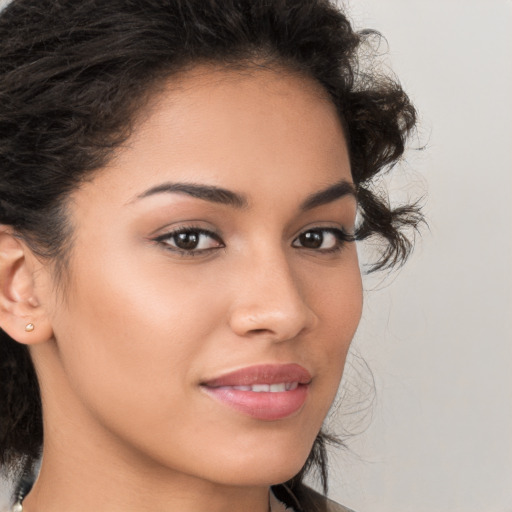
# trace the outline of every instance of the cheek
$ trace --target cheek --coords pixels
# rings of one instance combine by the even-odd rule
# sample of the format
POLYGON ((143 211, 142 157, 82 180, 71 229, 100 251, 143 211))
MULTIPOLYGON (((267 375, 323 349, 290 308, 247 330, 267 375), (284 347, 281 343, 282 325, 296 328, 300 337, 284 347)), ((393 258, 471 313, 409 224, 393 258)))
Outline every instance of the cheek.
MULTIPOLYGON (((191 434, 210 439, 207 426, 210 412, 195 390, 198 361, 204 360, 204 350, 222 318, 221 305, 212 299, 212 290, 204 279, 189 280, 181 272, 171 275, 168 266, 164 269, 154 265, 117 264, 112 269, 89 260, 87 271, 80 267, 80 275, 88 277, 75 284, 76 293, 58 316, 55 328, 64 385, 61 389, 70 389, 73 397, 67 404, 69 417, 81 418, 81 425, 91 425, 91 432, 123 440, 124 449, 136 448, 169 466, 178 466, 192 457, 194 450, 201 452, 208 448, 190 440, 191 434)), ((210 350, 210 363, 220 356, 210 350)))
POLYGON ((215 303, 207 300, 209 289, 179 280, 178 276, 154 265, 141 265, 132 260, 124 263, 119 259, 111 268, 99 261, 89 260, 87 265, 80 261, 75 270, 77 281, 74 285, 75 294, 69 298, 67 307, 57 315, 55 331, 59 346, 62 364, 70 382, 83 401, 92 408, 106 409, 111 406, 119 415, 122 410, 145 411, 146 415, 158 415, 158 404, 164 396, 167 401, 170 394, 177 396, 181 393, 203 341, 212 329, 217 315, 215 303), (209 302, 211 307, 203 308, 209 302))
POLYGON ((343 353, 347 351, 351 341, 359 324, 362 312, 363 297, 361 275, 354 244, 344 255, 343 264, 336 268, 318 266, 314 272, 310 271, 301 278, 307 283, 307 300, 318 318, 318 328, 324 332, 323 338, 326 344, 325 350, 343 353))
POLYGON ((325 372, 326 392, 329 397, 327 401, 334 399, 343 373, 347 353, 360 321, 362 310, 363 298, 361 276, 354 247, 354 251, 343 270, 336 274, 332 272, 323 279, 317 279, 317 286, 311 288, 314 295, 310 302, 315 305, 315 311, 319 320, 317 338, 310 344, 309 349, 319 352, 325 372))
POLYGON ((325 323, 329 332, 327 337, 330 341, 327 351, 332 356, 336 356, 333 361, 344 360, 360 321, 362 312, 362 292, 360 282, 359 274, 356 274, 351 284, 344 279, 342 288, 334 291, 332 299, 326 298, 326 318, 325 323))

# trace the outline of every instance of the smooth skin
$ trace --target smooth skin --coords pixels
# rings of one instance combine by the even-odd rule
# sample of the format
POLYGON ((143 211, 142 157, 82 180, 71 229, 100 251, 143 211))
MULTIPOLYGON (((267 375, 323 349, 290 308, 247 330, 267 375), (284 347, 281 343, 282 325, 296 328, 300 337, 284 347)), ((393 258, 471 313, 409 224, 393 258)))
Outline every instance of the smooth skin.
POLYGON ((44 454, 40 477, 23 505, 26 512, 89 511, 268 512, 268 486, 287 480, 300 470, 336 394, 347 352, 361 315, 362 293, 356 246, 346 234, 353 233, 357 206, 350 188, 352 180, 345 138, 335 108, 317 84, 283 70, 255 69, 242 72, 202 66, 172 80, 152 98, 131 137, 109 165, 95 174, 71 195, 67 210, 75 233, 66 274, 58 283, 50 263, 41 261, 5 227, 0 236, 2 289, 1 324, 14 339, 29 345, 41 384, 45 431, 44 454), (299 363, 313 375, 305 405, 291 416, 274 421, 257 420, 211 398, 200 385, 207 380, 250 365, 299 363), (214 187, 229 191, 202 197, 214 187), (36 325, 32 333, 23 331, 29 320, 36 325))

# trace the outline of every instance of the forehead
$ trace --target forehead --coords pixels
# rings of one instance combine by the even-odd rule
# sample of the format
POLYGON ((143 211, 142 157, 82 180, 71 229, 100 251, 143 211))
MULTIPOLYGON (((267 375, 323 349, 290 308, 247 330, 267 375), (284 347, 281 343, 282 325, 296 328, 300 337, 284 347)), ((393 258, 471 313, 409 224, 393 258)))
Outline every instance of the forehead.
POLYGON ((255 183, 264 184, 268 187, 283 187, 284 183, 303 183, 307 189, 318 188, 337 182, 342 178, 351 180, 349 161, 342 126, 336 108, 322 87, 311 79, 281 70, 258 68, 246 70, 226 70, 203 66, 171 79, 155 94, 135 126, 132 135, 109 166, 111 179, 130 180, 135 195, 144 186, 156 185, 166 176, 175 181, 193 181, 239 189, 256 191, 255 183))

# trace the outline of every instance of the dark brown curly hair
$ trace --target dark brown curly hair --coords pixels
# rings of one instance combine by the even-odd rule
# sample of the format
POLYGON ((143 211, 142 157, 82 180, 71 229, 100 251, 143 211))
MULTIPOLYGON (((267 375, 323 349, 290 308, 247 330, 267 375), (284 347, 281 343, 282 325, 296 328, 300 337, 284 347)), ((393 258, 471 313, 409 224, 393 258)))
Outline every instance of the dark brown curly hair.
MULTIPOLYGON (((416 227, 422 218, 415 204, 392 209, 386 199, 371 191, 375 176, 390 169, 402 156, 407 138, 416 123, 416 112, 397 80, 361 69, 360 49, 379 34, 372 31, 355 32, 344 14, 329 0, 14 0, 0 13, 0 224, 10 225, 37 253, 54 264, 56 272, 65 272, 65 258, 72 240, 64 206, 68 194, 91 172, 104 166, 129 135, 138 113, 159 83, 199 63, 243 67, 259 64, 287 69, 316 80, 328 93, 338 111, 344 127, 358 199, 361 221, 356 234, 358 240, 376 236, 383 240, 381 256, 372 269, 384 269, 403 263, 413 246, 402 228, 416 227)), ((37 379, 27 349, 0 332, 0 464, 13 468, 21 459, 29 466, 39 457, 43 441, 42 412, 37 379)), ((307 510, 308 506, 302 481, 307 469, 318 468, 326 486, 325 444, 330 438, 321 432, 302 471, 286 484, 307 510)), ((275 491, 285 501, 291 501, 280 488, 275 491)))

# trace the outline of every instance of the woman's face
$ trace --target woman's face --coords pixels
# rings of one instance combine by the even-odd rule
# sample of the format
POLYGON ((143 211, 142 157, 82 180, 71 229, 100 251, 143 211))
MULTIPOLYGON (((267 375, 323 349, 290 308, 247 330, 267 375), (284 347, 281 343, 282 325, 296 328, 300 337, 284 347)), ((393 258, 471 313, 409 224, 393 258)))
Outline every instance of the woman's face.
POLYGON ((115 159, 72 194, 68 212, 75 232, 64 293, 48 286, 45 299, 55 338, 43 357, 34 352, 41 381, 47 424, 59 416, 61 434, 75 450, 87 438, 89 454, 156 468, 217 483, 243 485, 278 483, 293 476, 302 466, 336 393, 348 348, 361 314, 362 294, 356 247, 347 234, 353 233, 356 209, 346 144, 335 109, 313 82, 282 72, 256 70, 243 73, 199 68, 172 82, 151 104, 151 108, 115 159))

